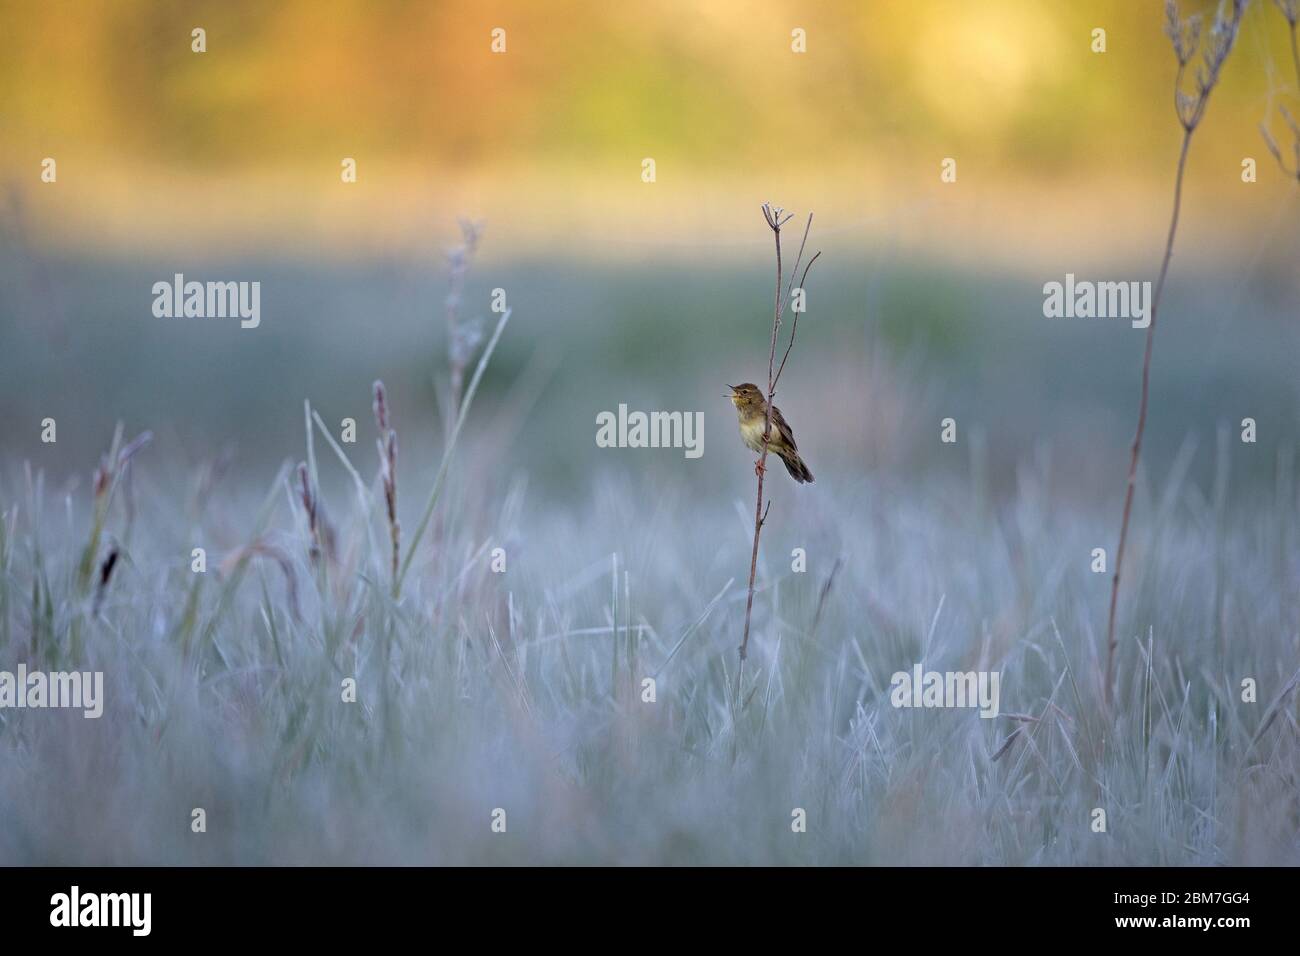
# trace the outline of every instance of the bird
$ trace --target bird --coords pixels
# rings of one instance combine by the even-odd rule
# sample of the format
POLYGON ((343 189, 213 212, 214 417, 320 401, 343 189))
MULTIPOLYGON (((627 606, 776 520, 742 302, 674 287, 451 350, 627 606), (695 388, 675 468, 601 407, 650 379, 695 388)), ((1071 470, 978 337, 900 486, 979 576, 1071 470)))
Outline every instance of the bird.
MULTIPOLYGON (((752 450, 762 453, 767 415, 767 404, 760 389, 751 382, 735 386, 727 385, 731 390, 730 397, 738 412, 740 434, 743 442, 752 450)), ((767 444, 770 452, 779 456, 793 479, 799 483, 813 483, 814 476, 799 454, 791 428, 779 409, 773 404, 771 410, 771 429, 767 444)), ((765 469, 761 457, 755 464, 755 473, 761 475, 765 469)))

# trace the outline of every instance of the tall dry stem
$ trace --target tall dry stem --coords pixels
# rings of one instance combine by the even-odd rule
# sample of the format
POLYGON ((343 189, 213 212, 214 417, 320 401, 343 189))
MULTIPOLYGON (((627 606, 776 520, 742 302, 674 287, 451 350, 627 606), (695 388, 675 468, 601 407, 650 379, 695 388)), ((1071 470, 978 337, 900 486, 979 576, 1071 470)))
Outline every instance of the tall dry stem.
MULTIPOLYGON (((760 538, 770 504, 764 509, 763 492, 765 467, 769 448, 773 402, 777 384, 793 346, 797 328, 799 309, 795 310, 789 342, 778 366, 775 360, 783 314, 793 289, 794 275, 798 273, 813 217, 809 214, 797 258, 791 273, 791 284, 783 294, 782 283, 783 279, 781 229, 793 216, 785 213, 783 209, 764 202, 762 209, 765 220, 774 235, 776 263, 776 278, 774 302, 774 314, 771 331, 766 411, 763 446, 757 468, 757 486, 755 520, 743 637, 739 650, 740 667, 736 683, 739 689, 748 649, 760 538)), ((820 254, 819 252, 807 262, 799 288, 803 288, 808 272, 820 254)))
POLYGON ((1159 307, 1171 260, 1180 215, 1183 183, 1191 140, 1204 116, 1210 95, 1219 79, 1223 65, 1236 39, 1248 0, 1222 1, 1205 42, 1201 63, 1195 68, 1193 93, 1183 91, 1183 81, 1189 64, 1201 45, 1202 21, 1196 14, 1185 19, 1180 16, 1176 0, 1166 0, 1166 33, 1171 42, 1178 64, 1174 88, 1175 112, 1184 131, 1175 176, 1173 207, 1160 271, 1153 295, 1146 334, 1137 425, 1132 445, 1108 614, 1104 698, 1109 708, 1113 692, 1116 614, 1123 559, 1126 547, 1138 466, 1148 410, 1151 360, 1159 307))

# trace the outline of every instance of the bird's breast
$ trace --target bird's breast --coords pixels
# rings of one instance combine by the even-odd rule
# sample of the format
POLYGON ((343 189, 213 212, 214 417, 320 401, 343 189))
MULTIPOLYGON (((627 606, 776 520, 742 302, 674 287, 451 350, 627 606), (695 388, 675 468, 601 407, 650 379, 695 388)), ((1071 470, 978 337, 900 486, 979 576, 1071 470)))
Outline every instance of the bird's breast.
POLYGON ((762 451, 762 439, 765 428, 765 415, 756 414, 740 418, 740 431, 743 442, 751 449, 755 451, 762 451))

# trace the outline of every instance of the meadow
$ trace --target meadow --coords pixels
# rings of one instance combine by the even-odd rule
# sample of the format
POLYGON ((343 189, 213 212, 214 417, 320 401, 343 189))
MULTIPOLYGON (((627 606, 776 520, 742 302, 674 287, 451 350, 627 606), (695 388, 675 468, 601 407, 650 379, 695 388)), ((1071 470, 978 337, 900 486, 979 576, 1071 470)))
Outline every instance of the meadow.
POLYGON ((261 327, 152 318, 147 291, 170 263, 6 255, 0 491, 0 668, 103 670, 105 713, 0 709, 0 862, 11 864, 531 863, 700 864, 1294 864, 1300 861, 1300 739, 1294 690, 1300 657, 1300 537, 1296 478, 1294 278, 1281 268, 1209 264, 1179 272, 1168 293, 1120 615, 1116 697, 1108 709, 1102 689, 1108 576, 1090 570, 1092 548, 1113 548, 1142 345, 1128 324, 1044 318, 1041 283, 1064 273, 979 272, 829 240, 779 398, 818 482, 798 487, 772 468, 748 663, 736 674, 753 520, 753 468, 722 384, 762 376, 772 302, 766 246, 708 265, 667 259, 601 266, 565 257, 492 259, 490 230, 465 301, 505 287, 513 311, 466 416, 431 520, 396 597, 371 382, 384 381, 397 442, 394 501, 406 552, 447 450, 443 269, 423 258, 324 264, 296 259, 193 263, 186 274, 263 279, 261 327), (892 707, 889 677, 920 662, 928 669, 1000 671, 1001 716, 892 707), (596 416, 619 406, 704 412, 703 451, 597 448, 596 416), (123 443, 147 429, 153 438, 96 495, 95 469, 121 420, 123 443), (39 442, 44 417, 58 420, 57 443, 39 442), (1245 416, 1259 421, 1258 442, 1239 440, 1245 416), (956 419, 957 442, 940 442, 940 419, 956 419), (44 270, 60 277, 53 295, 32 278, 44 270), (120 555, 101 591, 102 562, 113 547, 120 555), (346 417, 357 421, 356 444, 340 439, 346 417))

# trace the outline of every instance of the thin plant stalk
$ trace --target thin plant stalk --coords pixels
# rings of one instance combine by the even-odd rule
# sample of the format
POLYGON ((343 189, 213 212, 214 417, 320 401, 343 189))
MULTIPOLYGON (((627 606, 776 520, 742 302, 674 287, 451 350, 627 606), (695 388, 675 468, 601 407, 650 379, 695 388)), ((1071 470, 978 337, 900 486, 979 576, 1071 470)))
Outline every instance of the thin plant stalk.
POLYGON ((1149 400, 1150 371, 1156 322, 1160 300, 1172 254, 1180 212, 1182 187, 1191 134, 1189 130, 1184 133, 1175 182, 1174 201, 1162 265, 1152 299, 1150 321, 1147 327, 1142 372, 1137 426, 1131 449, 1120 532, 1115 562, 1108 616, 1107 639, 1107 658, 1105 682, 1107 704, 1110 702, 1113 674, 1113 661, 1116 644, 1115 623, 1122 563, 1125 551, 1135 489, 1137 468, 1145 429, 1149 400))
POLYGON ((1175 81, 1175 111, 1184 130, 1175 177, 1174 201, 1161 268, 1152 299, 1144 352, 1137 425, 1132 445, 1108 613, 1104 699, 1109 709, 1113 693, 1114 661, 1116 647, 1115 626, 1122 565, 1126 547, 1138 466, 1148 411, 1151 360, 1159 306, 1171 260, 1180 215, 1183 184, 1191 139, 1204 116, 1209 98, 1236 37, 1248 0, 1234 0, 1229 15, 1226 3, 1220 5, 1203 53, 1204 64, 1196 69, 1196 92, 1194 96, 1183 92, 1182 83, 1188 64, 1200 45, 1201 21, 1196 15, 1185 20, 1179 17, 1176 0, 1168 0, 1166 6, 1167 30, 1179 65, 1175 81))
MULTIPOLYGON (((763 444, 756 470, 757 484, 754 534, 752 547, 743 636, 739 651, 738 690, 747 654, 756 578, 757 562, 761 533, 771 502, 764 509, 763 490, 766 461, 768 456, 773 404, 776 387, 794 343, 799 312, 795 310, 790 339, 779 366, 775 360, 783 312, 793 289, 793 280, 798 271, 813 218, 812 213, 808 217, 804 234, 791 276, 791 287, 783 292, 783 277, 781 229, 793 216, 783 214, 783 209, 765 203, 762 208, 765 219, 774 236, 776 263, 776 279, 774 299, 774 313, 770 341, 767 398, 763 444)), ((821 253, 817 253, 808 263, 804 271, 804 281, 809 270, 821 253)))
POLYGON ((511 316, 511 310, 507 309, 503 314, 483 351, 459 409, 457 418, 448 440, 426 507, 408 544, 407 552, 393 583, 393 599, 399 598, 402 585, 411 565, 418 544, 434 512, 461 431, 484 371, 511 316))

